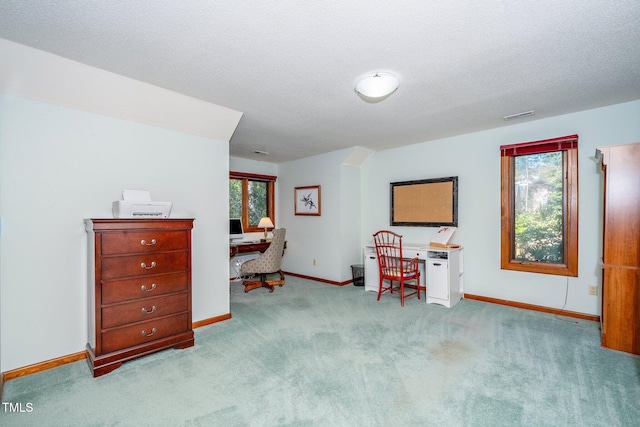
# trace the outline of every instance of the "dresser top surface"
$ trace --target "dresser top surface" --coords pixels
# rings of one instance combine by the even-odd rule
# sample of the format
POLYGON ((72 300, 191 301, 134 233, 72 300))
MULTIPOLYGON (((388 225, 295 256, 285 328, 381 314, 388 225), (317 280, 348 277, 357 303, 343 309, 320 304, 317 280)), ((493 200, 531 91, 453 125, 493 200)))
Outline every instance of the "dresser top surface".
POLYGON ((167 218, 163 219, 147 218, 129 218, 125 219, 103 218, 90 218, 84 220, 86 231, 128 230, 145 229, 193 229, 194 218, 167 218))

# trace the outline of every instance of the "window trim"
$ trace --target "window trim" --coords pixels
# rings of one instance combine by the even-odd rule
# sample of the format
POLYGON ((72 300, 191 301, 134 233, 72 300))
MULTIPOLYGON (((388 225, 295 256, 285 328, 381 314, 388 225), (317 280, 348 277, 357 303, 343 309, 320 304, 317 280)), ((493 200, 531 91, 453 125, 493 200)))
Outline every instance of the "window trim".
POLYGON ((268 193, 267 208, 268 215, 275 227, 275 183, 277 179, 277 176, 250 173, 234 171, 229 171, 229 179, 242 180, 242 220, 244 227, 244 232, 264 232, 264 229, 249 225, 248 198, 248 185, 250 181, 266 182, 268 186, 267 191, 268 193))
POLYGON ((578 276, 578 135, 570 135, 563 137, 501 146, 501 269, 508 270, 576 277, 578 276), (565 151, 564 163, 565 167, 565 173, 564 180, 565 190, 563 206, 565 223, 564 250, 564 264, 554 264, 535 262, 523 262, 512 257, 512 252, 514 237, 515 214, 513 209, 515 196, 514 185, 514 177, 515 157, 521 155, 536 154, 557 151, 565 151))

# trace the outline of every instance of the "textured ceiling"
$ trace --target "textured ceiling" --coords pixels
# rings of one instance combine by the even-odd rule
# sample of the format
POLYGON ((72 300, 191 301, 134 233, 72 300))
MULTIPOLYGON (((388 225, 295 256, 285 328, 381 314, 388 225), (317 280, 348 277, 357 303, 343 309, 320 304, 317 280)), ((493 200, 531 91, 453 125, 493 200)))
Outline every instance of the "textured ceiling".
POLYGON ((230 155, 277 163, 353 146, 377 150, 512 124, 503 120, 502 116, 535 109, 534 119, 640 99, 640 1, 552 0, 403 1, 359 0, 340 1, 258 0, 249 1, 103 0, 1 0, 0 5, 0 37, 245 113, 230 143, 230 155), (400 77, 400 89, 381 103, 367 104, 353 92, 354 80, 366 71, 392 71, 400 77), (271 153, 266 156, 253 153, 256 149, 271 153))

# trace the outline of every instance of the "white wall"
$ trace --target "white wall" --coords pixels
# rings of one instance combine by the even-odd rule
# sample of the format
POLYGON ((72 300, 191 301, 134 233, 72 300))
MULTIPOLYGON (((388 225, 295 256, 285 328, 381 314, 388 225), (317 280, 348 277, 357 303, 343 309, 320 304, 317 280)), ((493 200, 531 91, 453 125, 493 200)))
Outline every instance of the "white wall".
POLYGON ((280 224, 287 229, 287 248, 286 255, 283 259, 283 270, 317 278, 340 282, 351 279, 351 264, 361 263, 360 236, 359 222, 361 217, 359 208, 360 180, 360 168, 342 165, 351 152, 351 148, 295 161, 280 164, 278 168, 280 224), (295 216, 294 211, 294 187, 321 185, 321 216, 295 216))
POLYGON ((86 236, 83 219, 91 217, 111 217, 111 202, 120 198, 122 188, 149 189, 155 200, 173 201, 173 217, 194 217, 193 244, 193 321, 229 314, 228 261, 228 210, 219 208, 228 204, 228 140, 211 136, 231 135, 241 114, 121 77, 109 75, 77 63, 0 40, 0 52, 4 61, 0 71, 0 215, 2 222, 0 241, 0 356, 2 372, 83 351, 87 341, 86 300, 86 236), (171 120, 164 120, 171 108, 155 113, 124 108, 120 112, 131 119, 109 117, 118 98, 112 95, 132 90, 142 98, 136 107, 143 109, 150 99, 180 109, 171 120), (27 91, 30 79, 51 81, 51 77, 70 92, 27 91), (225 129, 199 129, 183 116, 185 110, 215 122, 222 119, 225 129), (93 86, 100 86, 95 98, 83 96, 81 92, 93 86), (20 75, 22 59, 35 68, 20 75), (164 128, 175 123, 179 131, 164 128), (100 98, 102 91, 111 93, 100 98), (76 80, 77 85, 64 79, 76 80))
MULTIPOLYGON (((229 171, 235 171, 259 174, 277 176, 278 172, 278 165, 273 163, 252 160, 235 157, 229 157, 229 171)), ((277 180, 276 183, 277 186, 277 180)))
POLYGON ((640 142, 640 101, 628 103, 514 125, 377 152, 366 160, 362 172, 362 243, 369 243, 374 232, 383 228, 394 229, 405 236, 405 241, 428 243, 437 229, 417 227, 389 227, 389 182, 452 176, 459 176, 459 227, 452 240, 464 246, 465 292, 473 294, 562 309, 567 294, 566 310, 599 315, 599 298, 588 294, 588 285, 601 283, 599 264, 601 235, 601 200, 599 168, 593 159, 596 147, 601 146, 640 142), (572 134, 579 134, 579 276, 575 278, 500 270, 500 145, 557 137, 572 134))
POLYGON ((228 197, 228 179, 226 141, 218 141, 25 99, 0 96, 0 105, 3 111, 0 123, 0 192, 2 196, 0 211, 3 221, 1 272, 2 357, 3 371, 82 351, 87 341, 86 320, 86 237, 83 218, 110 217, 111 201, 120 199, 122 188, 149 189, 156 200, 172 201, 174 205, 173 217, 196 217, 193 233, 193 321, 229 313, 227 211, 219 206, 226 206, 228 197))
POLYGON ((361 174, 360 166, 341 164, 340 169, 340 234, 337 249, 341 252, 340 281, 352 279, 351 266, 357 264, 362 264, 361 225, 362 214, 361 207, 361 195, 362 191, 361 174))
POLYGON ((11 94, 33 99, 39 99, 59 105, 139 122, 220 140, 228 141, 234 133, 242 113, 228 108, 209 103, 155 86, 128 78, 103 70, 78 63, 59 56, 22 45, 0 38, 0 56, 2 63, 0 70, 0 93, 11 94))

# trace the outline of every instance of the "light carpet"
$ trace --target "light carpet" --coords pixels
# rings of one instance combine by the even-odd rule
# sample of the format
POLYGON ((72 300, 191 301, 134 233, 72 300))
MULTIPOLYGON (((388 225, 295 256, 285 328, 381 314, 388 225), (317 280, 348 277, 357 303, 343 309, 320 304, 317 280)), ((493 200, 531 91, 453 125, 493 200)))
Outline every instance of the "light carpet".
POLYGON ((385 295, 376 302, 376 294, 351 285, 339 287, 287 276, 287 284, 271 293, 261 288, 245 294, 240 283, 230 283, 232 319, 195 330, 195 347, 181 351, 172 349, 131 361, 109 374, 94 379, 83 361, 6 382, 3 402, 31 404, 32 412, 12 413, 0 410, 0 425, 5 426, 483 426, 634 426, 640 425, 640 357, 600 348, 599 324, 595 323, 464 299, 451 309, 425 303, 424 299, 408 298, 403 309, 397 296, 385 295))

